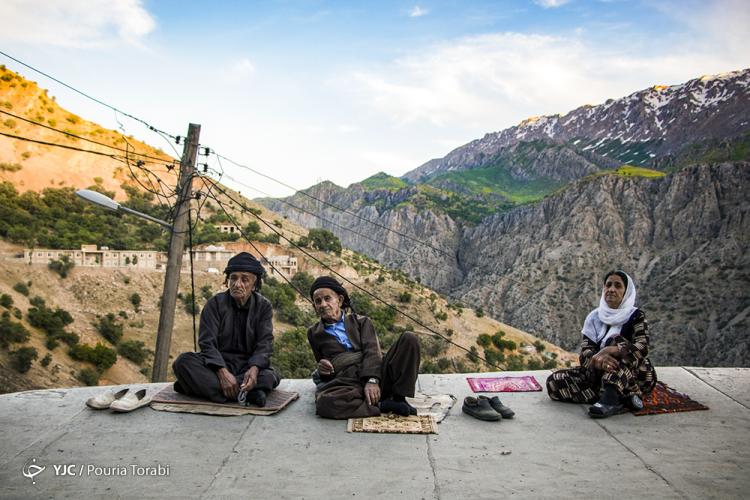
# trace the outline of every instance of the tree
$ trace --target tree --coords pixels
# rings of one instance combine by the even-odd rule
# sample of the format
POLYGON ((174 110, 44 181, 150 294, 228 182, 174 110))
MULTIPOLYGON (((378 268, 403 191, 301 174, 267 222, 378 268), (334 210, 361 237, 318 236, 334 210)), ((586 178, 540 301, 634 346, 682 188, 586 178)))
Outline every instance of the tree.
POLYGON ((52 270, 58 274, 62 278, 66 278, 69 272, 75 265, 68 255, 63 255, 57 260, 51 260, 48 264, 48 268, 52 270))
POLYGON ((9 309, 13 306, 13 300, 11 296, 7 294, 4 294, 0 295, 0 306, 9 309))
POLYGON ((340 256, 342 249, 340 241, 332 232, 321 228, 316 228, 309 230, 308 237, 313 248, 327 252, 331 252, 340 256))
POLYGON ((109 313, 104 316, 97 316, 97 321, 92 324, 98 332, 101 335, 112 344, 115 345, 119 342, 123 334, 123 325, 119 323, 114 313, 109 313))
POLYGON ((136 312, 140 310, 139 309, 141 304, 141 298, 139 294, 137 293, 133 293, 130 297, 130 301, 131 303, 134 307, 136 312))
POLYGON ((76 344, 69 349, 69 355, 75 360, 87 362, 94 364, 97 368, 99 373, 111 367, 116 362, 117 356, 116 351, 98 342, 95 348, 85 344, 76 344))
POLYGON ((302 327, 297 328, 284 332, 274 341, 274 368, 278 370, 280 374, 283 378, 309 378, 316 367, 316 363, 307 342, 306 332, 306 328, 302 327))
POLYGON ((10 319, 10 315, 5 311, 0 319, 0 347, 4 348, 8 348, 11 343, 22 343, 27 341, 30 337, 30 332, 20 323, 15 322, 10 319))
POLYGON ((38 354, 36 349, 32 347, 22 347, 15 351, 11 352, 11 363, 14 369, 21 373, 25 373, 30 369, 32 362, 38 358, 38 354))

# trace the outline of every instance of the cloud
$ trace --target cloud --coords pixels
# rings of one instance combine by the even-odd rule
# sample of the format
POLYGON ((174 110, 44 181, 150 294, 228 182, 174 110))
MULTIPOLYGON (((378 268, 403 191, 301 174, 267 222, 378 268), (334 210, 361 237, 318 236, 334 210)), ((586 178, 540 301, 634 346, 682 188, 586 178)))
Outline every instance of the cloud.
POLYGON ((534 0, 534 3, 546 9, 560 7, 568 3, 571 0, 534 0))
POLYGON ((156 28, 156 22, 149 12, 143 7, 141 0, 67 0, 63 2, 55 0, 3 0, 0 4, 0 19, 3 19, 3 27, 0 31, 0 40, 42 45, 83 48, 97 48, 123 43, 139 46, 145 37, 156 28))
POLYGON ((243 58, 234 63, 231 67, 230 71, 234 74, 238 76, 249 76, 255 72, 255 67, 248 58, 243 58))
POLYGON ((649 34, 626 36, 615 39, 604 34, 586 31, 557 36, 515 33, 496 33, 460 38, 416 50, 387 64, 352 71, 344 80, 349 87, 356 89, 363 104, 386 116, 397 128, 422 123, 444 128, 460 123, 479 130, 490 131, 510 126, 531 115, 564 113, 584 104, 598 104, 608 99, 620 97, 654 84, 677 84, 698 76, 747 67, 750 62, 750 54, 740 50, 724 50, 730 40, 732 48, 750 46, 750 37, 742 21, 729 23, 723 28, 718 12, 714 17, 705 18, 700 36, 693 31, 700 29, 700 23, 677 36, 655 39, 649 34), (705 31, 707 26, 713 26, 713 33, 705 31))
POLYGON ((421 17, 426 15, 429 13, 429 9, 423 8, 418 5, 417 5, 412 8, 412 9, 409 14, 409 17, 421 17))

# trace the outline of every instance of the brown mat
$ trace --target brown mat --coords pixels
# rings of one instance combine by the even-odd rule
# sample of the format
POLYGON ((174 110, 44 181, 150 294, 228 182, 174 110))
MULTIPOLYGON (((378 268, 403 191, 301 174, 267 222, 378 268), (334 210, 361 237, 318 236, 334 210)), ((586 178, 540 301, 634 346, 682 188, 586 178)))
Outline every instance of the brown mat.
POLYGON ((404 416, 400 416, 391 414, 376 417, 360 418, 353 418, 348 420, 347 428, 347 432, 387 433, 410 434, 438 434, 437 424, 434 417, 430 415, 404 416))
POLYGON ((258 415, 272 415, 280 411, 300 397, 298 393, 278 390, 274 390, 268 395, 266 406, 262 407, 241 405, 237 403, 227 403, 221 404, 189 396, 176 392, 171 384, 152 397, 151 407, 156 410, 162 411, 203 414, 221 416, 258 415))
POLYGON ((440 423, 448 414, 458 399, 451 394, 431 395, 416 393, 413 398, 406 397, 407 402, 416 409, 418 415, 427 415, 431 416, 435 419, 436 423, 440 423))
POLYGON ((687 395, 679 392, 669 387, 661 382, 658 382, 652 392, 643 397, 644 409, 632 413, 636 416, 702 410, 708 410, 708 407, 698 402, 693 400, 687 395))

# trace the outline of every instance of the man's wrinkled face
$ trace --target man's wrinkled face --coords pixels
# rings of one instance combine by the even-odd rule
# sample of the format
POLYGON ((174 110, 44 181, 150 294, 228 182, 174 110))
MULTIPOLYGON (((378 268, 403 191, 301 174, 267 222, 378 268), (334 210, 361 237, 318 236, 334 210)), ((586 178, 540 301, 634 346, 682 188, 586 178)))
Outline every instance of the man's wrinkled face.
POLYGON ((255 274, 248 272, 232 272, 229 276, 227 281, 230 294, 237 303, 241 305, 245 304, 254 290, 257 279, 255 274))
POLYGON ((333 323, 339 321, 341 317, 341 309, 344 299, 343 295, 340 295, 328 288, 318 288, 313 294, 313 299, 314 307, 321 320, 327 323, 333 323))

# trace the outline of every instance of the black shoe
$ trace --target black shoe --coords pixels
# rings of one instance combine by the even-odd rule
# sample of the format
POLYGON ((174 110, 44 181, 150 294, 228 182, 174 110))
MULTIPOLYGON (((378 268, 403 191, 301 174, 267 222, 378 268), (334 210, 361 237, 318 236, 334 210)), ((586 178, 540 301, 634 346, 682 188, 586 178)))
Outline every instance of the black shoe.
POLYGON ((380 401, 378 405, 382 413, 394 413, 403 416, 416 415, 417 413, 416 409, 404 401, 396 401, 392 399, 388 399, 380 401))
POLYGON ((246 393, 244 405, 247 406, 254 405, 260 407, 264 407, 266 403, 267 396, 265 392, 261 389, 254 389, 246 393))
POLYGON ((186 392, 182 386, 179 381, 175 381, 173 385, 173 388, 175 392, 183 394, 186 392))
POLYGON ((483 399, 488 400, 490 405, 495 411, 501 415, 503 419, 511 419, 515 414, 513 410, 506 406, 500 401, 498 396, 496 396, 489 398, 486 396, 478 396, 478 399, 483 399))
POLYGON ((588 411, 589 415, 593 418, 605 418, 622 413, 627 412, 627 409, 621 404, 608 405, 601 402, 596 402, 594 405, 590 406, 588 411))
POLYGON ((485 397, 484 399, 467 396, 464 400, 462 411, 467 414, 481 420, 488 421, 496 421, 501 420, 502 416, 491 407, 489 400, 485 397))

